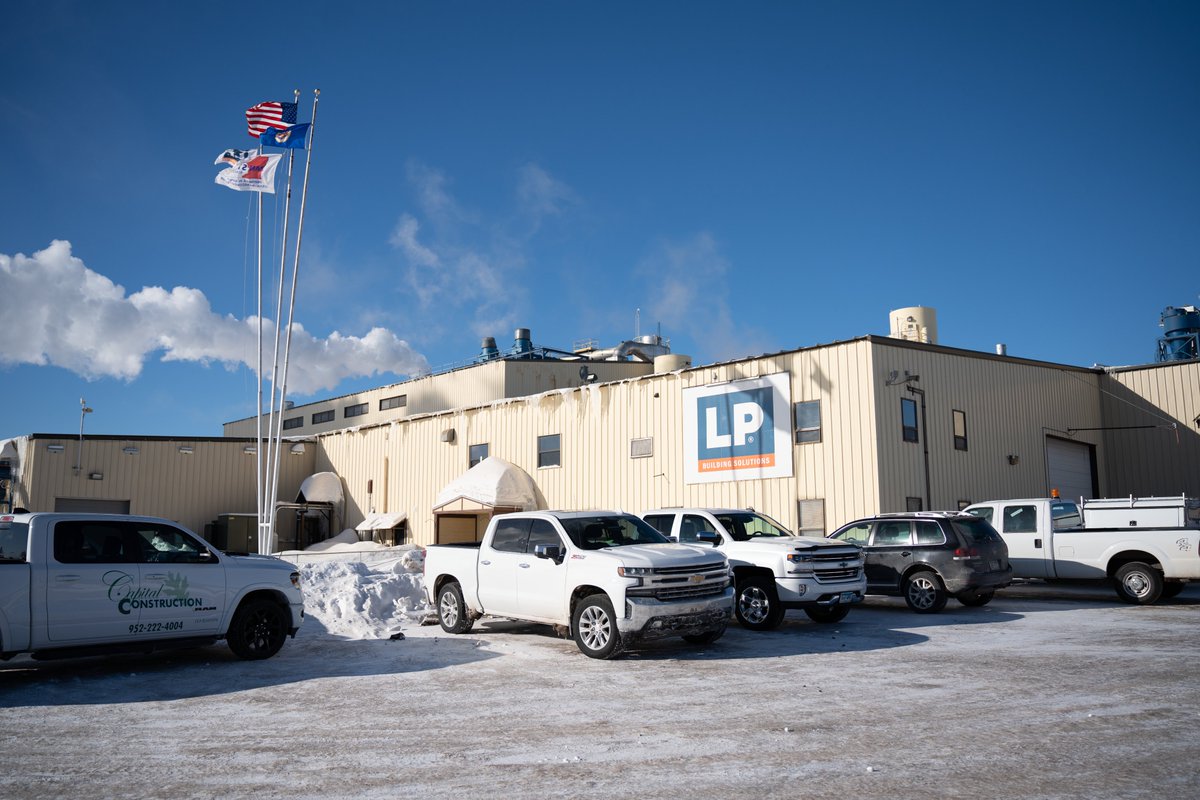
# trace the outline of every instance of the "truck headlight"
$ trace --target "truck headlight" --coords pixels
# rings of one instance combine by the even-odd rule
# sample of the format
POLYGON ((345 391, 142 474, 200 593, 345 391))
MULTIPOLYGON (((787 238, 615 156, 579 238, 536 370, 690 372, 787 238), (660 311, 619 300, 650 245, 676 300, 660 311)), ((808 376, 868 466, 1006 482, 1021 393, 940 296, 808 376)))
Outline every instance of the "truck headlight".
POLYGON ((791 568, 788 570, 789 574, 811 575, 815 573, 813 564, 814 558, 812 552, 795 552, 788 554, 787 559, 791 568))
POLYGON ((653 574, 653 569, 648 567, 635 567, 617 566, 617 574, 623 577, 643 577, 653 574))

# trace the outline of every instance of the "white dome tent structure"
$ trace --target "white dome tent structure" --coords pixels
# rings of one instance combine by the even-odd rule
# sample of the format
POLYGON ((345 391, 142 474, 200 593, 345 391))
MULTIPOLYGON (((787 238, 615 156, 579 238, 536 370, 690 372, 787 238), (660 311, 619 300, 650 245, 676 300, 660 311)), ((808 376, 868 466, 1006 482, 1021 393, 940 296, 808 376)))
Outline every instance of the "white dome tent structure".
POLYGON ((519 467, 497 457, 488 457, 445 486, 437 496, 433 510, 435 515, 435 542, 439 544, 478 541, 493 514, 544 509, 546 504, 531 476, 519 467))

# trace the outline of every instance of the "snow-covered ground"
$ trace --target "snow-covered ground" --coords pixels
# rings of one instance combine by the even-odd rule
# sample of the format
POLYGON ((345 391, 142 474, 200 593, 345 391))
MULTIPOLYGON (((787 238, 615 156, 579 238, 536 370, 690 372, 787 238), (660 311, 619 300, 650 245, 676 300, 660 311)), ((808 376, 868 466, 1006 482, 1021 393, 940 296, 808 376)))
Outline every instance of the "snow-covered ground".
POLYGON ((837 626, 818 626, 794 611, 779 631, 759 634, 732 627, 722 640, 700 649, 672 639, 648 644, 613 662, 591 661, 545 627, 493 620, 462 636, 449 636, 425 619, 418 554, 339 544, 324 553, 291 554, 303 569, 308 617, 298 636, 267 662, 239 662, 222 646, 152 656, 37 662, 22 657, 0 664, 0 791, 4 798, 99 797, 370 797, 662 797, 911 798, 950 797, 1063 798, 1196 797, 1200 774, 1196 749, 1200 590, 1192 587, 1172 603, 1142 609, 1119 604, 1110 590, 1031 586, 1007 590, 988 606, 969 610, 952 601, 941 615, 917 616, 896 599, 871 599, 837 626))

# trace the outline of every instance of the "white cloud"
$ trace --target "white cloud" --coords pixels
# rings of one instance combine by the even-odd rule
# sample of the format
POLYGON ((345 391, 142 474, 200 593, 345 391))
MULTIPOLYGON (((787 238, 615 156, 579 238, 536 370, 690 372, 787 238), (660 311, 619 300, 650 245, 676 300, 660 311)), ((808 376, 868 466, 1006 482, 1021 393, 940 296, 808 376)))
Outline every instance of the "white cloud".
POLYGON ((515 221, 507 225, 482 223, 478 215, 463 207, 450 192, 450 181, 440 170, 410 161, 406 174, 416 196, 419 215, 408 212, 401 214, 389 240, 404 257, 407 283, 418 301, 421 311, 435 327, 450 318, 468 318, 472 332, 488 336, 513 325, 524 312, 528 292, 522 280, 529 241, 547 217, 562 215, 569 206, 577 202, 574 191, 536 164, 525 165, 517 174, 515 221))
MULTIPOLYGON (((126 297, 125 290, 72 255, 70 242, 57 241, 32 256, 0 254, 0 297, 5 297, 5 326, 22 334, 9 337, 0 356, 0 363, 60 366, 89 379, 113 377, 131 381, 139 376, 146 359, 159 352, 163 361, 218 362, 231 369, 241 365, 256 368, 257 317, 239 319, 215 313, 202 291, 185 287, 146 287, 126 297)), ((320 340, 294 323, 288 380, 289 392, 306 394, 335 387, 342 379, 389 373, 405 375, 428 371, 427 360, 394 334, 378 326, 361 338, 335 332, 320 340)), ((270 371, 274 326, 269 321, 264 326, 265 348, 264 369, 270 371)))
POLYGON ((684 241, 659 243, 654 251, 641 262, 638 270, 653 294, 649 309, 649 317, 664 324, 670 329, 684 333, 705 352, 698 356, 720 360, 764 352, 767 348, 767 337, 753 325, 737 322, 731 311, 730 298, 739 288, 730 281, 731 264, 720 252, 718 244, 708 232, 702 232, 684 241))

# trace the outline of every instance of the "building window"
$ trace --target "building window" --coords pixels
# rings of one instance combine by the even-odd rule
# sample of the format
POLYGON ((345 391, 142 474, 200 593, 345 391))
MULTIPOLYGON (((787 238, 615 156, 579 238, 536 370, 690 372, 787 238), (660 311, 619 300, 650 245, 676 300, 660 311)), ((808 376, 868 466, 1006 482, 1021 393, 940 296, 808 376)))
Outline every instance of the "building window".
POLYGON ((560 434, 539 436, 537 440, 537 467, 561 466, 560 434))
POLYGON ((303 416, 286 419, 283 421, 282 428, 286 430, 298 428, 303 426, 303 416))
POLYGON ((923 510, 923 500, 919 497, 906 497, 906 512, 918 512, 923 510))
POLYGON ((311 423, 315 425, 318 424, 333 421, 335 418, 335 411, 330 410, 314 413, 311 418, 311 423))
POLYGON ((631 440, 630 455, 631 458, 645 458, 653 456, 653 437, 647 437, 645 438, 637 438, 631 440))
POLYGON ((968 499, 961 499, 957 501, 959 511, 963 511, 972 504, 972 501, 968 499))
POLYGON ((953 422, 953 429, 954 449, 964 451, 968 450, 965 412, 958 410, 952 410, 953 422))
POLYGON ((915 443, 919 441, 917 421, 917 409, 916 402, 909 398, 901 398, 902 422, 902 429, 903 441, 915 443))
POLYGON ((795 443, 815 443, 821 441, 821 413, 819 400, 798 402, 794 404, 794 417, 795 443))
POLYGON ((483 444, 475 444, 469 446, 469 468, 475 466, 489 456, 489 445, 485 443, 483 444))
POLYGON ((407 407, 407 395, 400 395, 381 399, 379 402, 379 410, 382 411, 396 408, 407 407))
POLYGON ((801 499, 799 503, 799 534, 812 536, 823 537, 825 533, 825 512, 823 499, 801 499))
POLYGON ((344 418, 354 417, 367 414, 368 413, 369 403, 361 403, 355 405, 349 406, 344 409, 344 418))

